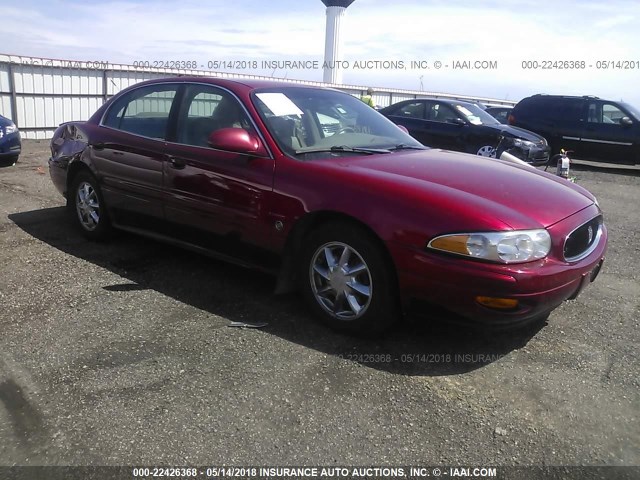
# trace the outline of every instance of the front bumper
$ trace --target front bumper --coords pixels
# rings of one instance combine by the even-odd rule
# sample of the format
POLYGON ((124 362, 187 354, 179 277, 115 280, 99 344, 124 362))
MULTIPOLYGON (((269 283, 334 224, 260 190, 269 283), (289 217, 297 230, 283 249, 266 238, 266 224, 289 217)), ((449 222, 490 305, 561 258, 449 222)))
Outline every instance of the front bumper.
POLYGON ((21 152, 21 138, 19 133, 11 133, 11 134, 0 137, 0 157, 10 157, 19 155, 21 152))
POLYGON ((548 146, 540 147, 536 147, 529 149, 525 149, 515 148, 510 152, 523 160, 528 163, 534 166, 538 166, 545 165, 548 163, 550 156, 550 149, 548 146))
POLYGON ((599 209, 594 205, 548 228, 553 240, 551 254, 544 259, 524 264, 503 265, 476 261, 398 245, 391 246, 392 254, 398 268, 398 277, 405 305, 412 299, 441 307, 460 316, 473 323, 501 326, 518 326, 547 314, 566 300, 574 298, 597 276, 604 261, 607 243, 607 228, 602 224, 602 234, 596 247, 586 258, 571 264, 563 260, 562 251, 565 236, 579 225, 598 215, 599 209), (518 306, 512 310, 498 310, 485 307, 476 301, 477 296, 518 299, 518 306))

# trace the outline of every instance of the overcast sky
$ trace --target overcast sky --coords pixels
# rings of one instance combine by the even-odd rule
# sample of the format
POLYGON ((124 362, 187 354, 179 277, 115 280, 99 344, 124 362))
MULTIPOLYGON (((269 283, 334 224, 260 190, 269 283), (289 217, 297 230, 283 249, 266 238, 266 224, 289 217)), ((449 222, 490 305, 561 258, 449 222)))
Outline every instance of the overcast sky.
MULTIPOLYGON (((583 1, 466 1, 356 0, 348 9, 343 25, 343 59, 351 63, 357 60, 405 61, 406 69, 346 69, 343 75, 344 83, 437 91, 515 100, 534 93, 588 94, 613 99, 623 99, 640 107, 640 4, 639 0, 583 1), (526 70, 521 63, 527 61, 584 61, 587 68, 580 70, 526 70), (455 61, 497 60, 498 70, 484 71, 453 70, 450 65, 455 61), (597 70, 597 61, 632 61, 635 69, 597 70), (409 69, 411 60, 426 60, 432 67, 426 71, 409 69), (436 60, 450 66, 435 70, 432 65, 436 60)), ((320 0, 241 0, 173 1, 157 0, 96 1, 91 4, 76 0, 23 0, 2 5, 2 53, 79 60, 97 60, 130 64, 134 61, 174 60, 195 60, 202 65, 215 60, 324 60, 325 7, 320 0)), ((322 69, 315 70, 261 71, 240 70, 240 72, 322 81, 322 69)))

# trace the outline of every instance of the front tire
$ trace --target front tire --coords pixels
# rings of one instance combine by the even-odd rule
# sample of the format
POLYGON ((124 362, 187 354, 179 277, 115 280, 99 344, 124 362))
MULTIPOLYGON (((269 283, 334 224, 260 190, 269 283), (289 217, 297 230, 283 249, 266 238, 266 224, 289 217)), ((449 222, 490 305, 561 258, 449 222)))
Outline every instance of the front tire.
POLYGON ((92 174, 87 171, 81 171, 74 177, 70 191, 70 205, 76 222, 84 236, 91 240, 95 240, 99 241, 108 239, 112 231, 111 223, 106 208, 97 180, 92 174))
POLYGON ((17 163, 19 156, 20 155, 14 155, 6 157, 0 159, 0 165, 5 166, 13 166, 17 163))
POLYGON ((496 148, 493 146, 489 145, 485 145, 485 146, 480 147, 476 153, 479 156, 487 157, 492 158, 496 158, 496 148))
POLYGON ((376 335, 390 328, 400 315, 395 275, 379 243, 366 230, 351 224, 341 222, 323 225, 307 236, 301 257, 299 276, 305 299, 318 318, 333 329, 367 335, 376 335))

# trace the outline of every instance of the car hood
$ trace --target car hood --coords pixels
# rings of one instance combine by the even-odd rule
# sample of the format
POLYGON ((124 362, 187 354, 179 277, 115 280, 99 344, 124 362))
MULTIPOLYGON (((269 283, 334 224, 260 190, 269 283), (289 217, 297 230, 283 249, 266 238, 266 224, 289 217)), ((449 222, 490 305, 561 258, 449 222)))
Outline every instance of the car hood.
POLYGON ((541 141, 546 141, 543 137, 535 133, 525 129, 505 124, 498 125, 494 125, 493 128, 501 131, 501 132, 514 137, 519 138, 530 141, 535 143, 539 143, 541 141))
POLYGON ((368 177, 380 186, 408 196, 415 202, 429 202, 434 200, 440 205, 451 205, 452 212, 462 204, 479 218, 495 219, 514 229, 547 227, 593 204, 596 198, 583 188, 558 177, 527 166, 518 166, 505 161, 436 149, 419 151, 407 151, 361 157, 337 163, 356 175, 368 177))

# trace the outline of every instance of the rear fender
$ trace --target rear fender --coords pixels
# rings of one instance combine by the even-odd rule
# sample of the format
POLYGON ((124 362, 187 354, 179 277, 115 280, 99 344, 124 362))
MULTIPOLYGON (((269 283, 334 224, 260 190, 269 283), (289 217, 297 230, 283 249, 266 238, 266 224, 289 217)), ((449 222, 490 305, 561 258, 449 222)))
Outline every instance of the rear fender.
POLYGON ((51 140, 51 158, 56 161, 69 163, 71 159, 80 155, 88 145, 88 137, 82 128, 83 124, 78 122, 69 122, 59 126, 55 132, 51 140))
POLYGON ((70 122, 60 125, 56 131, 55 131, 50 143, 51 155, 50 166, 58 168, 65 172, 63 184, 58 187, 66 198, 68 193, 70 185, 78 171, 86 169, 95 174, 88 163, 84 160, 86 156, 84 154, 88 151, 89 141, 84 122, 70 122))

